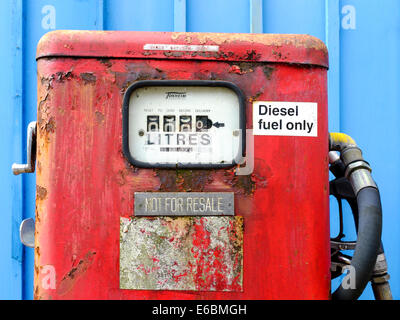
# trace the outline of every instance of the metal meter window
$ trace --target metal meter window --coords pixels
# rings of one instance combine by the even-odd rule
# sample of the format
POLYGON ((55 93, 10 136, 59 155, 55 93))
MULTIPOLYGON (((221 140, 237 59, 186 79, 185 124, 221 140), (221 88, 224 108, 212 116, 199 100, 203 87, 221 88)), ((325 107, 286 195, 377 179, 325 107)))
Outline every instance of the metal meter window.
POLYGON ((124 96, 123 109, 123 148, 126 158, 134 165, 139 167, 202 168, 222 168, 241 163, 245 148, 245 125, 244 96, 240 89, 232 83, 221 81, 166 81, 139 81, 130 86, 124 96))

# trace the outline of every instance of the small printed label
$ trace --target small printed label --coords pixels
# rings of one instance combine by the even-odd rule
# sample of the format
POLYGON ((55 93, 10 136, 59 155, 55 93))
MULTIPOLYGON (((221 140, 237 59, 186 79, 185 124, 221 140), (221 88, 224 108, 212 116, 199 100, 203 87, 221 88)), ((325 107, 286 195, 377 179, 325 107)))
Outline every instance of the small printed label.
POLYGON ((234 192, 135 192, 134 212, 135 216, 209 216, 234 215, 234 192))
POLYGON ((188 51, 192 52, 196 51, 207 52, 218 52, 219 50, 219 46, 217 45, 184 45, 164 44, 145 44, 143 48, 145 50, 151 50, 172 51, 188 51))
POLYGON ((318 107, 317 103, 305 102, 284 102, 262 101, 255 101, 253 104, 253 135, 260 135, 283 136, 302 136, 317 137, 318 133, 318 107))

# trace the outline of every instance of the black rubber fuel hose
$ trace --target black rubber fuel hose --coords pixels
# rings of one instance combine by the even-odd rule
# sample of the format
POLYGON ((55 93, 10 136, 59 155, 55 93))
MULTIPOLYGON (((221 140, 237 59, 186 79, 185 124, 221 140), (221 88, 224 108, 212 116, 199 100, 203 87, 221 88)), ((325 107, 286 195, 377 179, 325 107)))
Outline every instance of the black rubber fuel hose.
POLYGON ((355 278, 350 279, 344 279, 340 286, 332 295, 332 299, 339 300, 352 300, 357 299, 362 293, 370 279, 375 266, 377 254, 381 244, 382 214, 379 191, 375 188, 371 187, 367 187, 359 191, 357 196, 358 212, 358 224, 357 243, 351 263, 353 270, 349 270, 349 275, 355 278))

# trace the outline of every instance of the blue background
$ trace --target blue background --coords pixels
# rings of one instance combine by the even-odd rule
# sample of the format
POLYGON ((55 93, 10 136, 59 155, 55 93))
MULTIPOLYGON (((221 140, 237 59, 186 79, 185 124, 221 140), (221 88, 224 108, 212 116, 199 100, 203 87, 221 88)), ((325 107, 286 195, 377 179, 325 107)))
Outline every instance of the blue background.
MULTIPOLYGON (((0 299, 33 299, 33 249, 23 247, 19 241, 18 230, 22 219, 34 217, 35 203, 35 174, 13 176, 11 172, 12 162, 26 162, 26 128, 28 123, 36 119, 36 64, 35 60, 36 44, 42 35, 54 29, 175 31, 267 33, 305 33, 318 37, 327 44, 330 56, 330 69, 328 75, 329 99, 329 131, 340 131, 350 134, 362 148, 365 157, 373 167, 373 175, 381 191, 384 214, 383 239, 388 261, 394 298, 400 297, 400 224, 398 218, 400 178, 400 107, 400 1, 396 0, 145 0, 6 0, 1 2, 0 19, 0 61, 1 65, 0 88, 1 105, 0 110, 0 140, 3 150, 0 160, 0 198, 2 205, 0 216, 0 299)), ((332 201, 332 235, 337 231, 337 207, 332 201)), ((351 215, 346 211, 346 234, 354 236, 351 215)), ((374 299, 369 285, 361 298, 374 299)), ((333 287, 337 286, 337 281, 333 281, 333 287)))

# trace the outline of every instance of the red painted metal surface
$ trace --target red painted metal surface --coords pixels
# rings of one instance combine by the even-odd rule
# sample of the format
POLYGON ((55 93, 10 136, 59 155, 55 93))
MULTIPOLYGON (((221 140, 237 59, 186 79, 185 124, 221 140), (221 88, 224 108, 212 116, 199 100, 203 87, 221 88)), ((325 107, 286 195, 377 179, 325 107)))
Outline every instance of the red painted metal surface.
POLYGON ((56 31, 47 33, 38 44, 37 53, 37 58, 55 56, 96 57, 119 58, 174 59, 197 60, 208 60, 213 61, 217 60, 234 61, 260 61, 308 64, 328 67, 328 56, 325 45, 321 41, 314 37, 306 35, 280 34, 243 34, 199 33, 141 32, 107 31, 97 32, 95 40, 91 31, 56 31), (143 50, 146 44, 197 45, 218 45, 220 49, 216 52, 182 51, 143 50))
POLYGON ((35 270, 35 299, 328 299, 330 295, 330 274, 327 104, 327 52, 323 44, 312 37, 301 36, 150 33, 138 32, 82 32, 58 31, 44 37, 38 47, 38 126, 35 270), (146 79, 223 80, 235 83, 246 95, 247 128, 252 128, 252 101, 318 102, 318 137, 254 136, 255 157, 253 174, 246 176, 235 176, 233 170, 178 170, 133 168, 122 154, 122 99, 126 88, 136 81, 146 79), (220 291, 136 290, 119 289, 120 218, 130 218, 134 211, 134 192, 170 191, 235 192, 235 215, 243 217, 243 289, 230 292, 220 291), (208 55, 183 52, 149 52, 142 49, 145 43, 184 44, 219 45, 226 55, 208 55), (56 287, 45 286, 48 275, 42 272, 47 265, 53 266, 56 273, 56 287))

